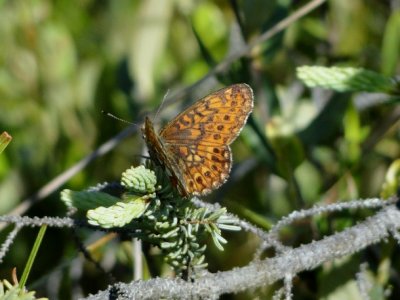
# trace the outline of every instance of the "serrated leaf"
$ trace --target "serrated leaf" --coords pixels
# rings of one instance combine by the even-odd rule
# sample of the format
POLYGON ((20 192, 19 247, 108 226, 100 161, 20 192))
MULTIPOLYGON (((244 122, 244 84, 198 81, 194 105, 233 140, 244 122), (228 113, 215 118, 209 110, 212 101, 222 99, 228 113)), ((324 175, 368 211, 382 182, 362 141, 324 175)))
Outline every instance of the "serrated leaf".
POLYGON ((132 167, 128 169, 122 174, 121 181, 121 185, 123 186, 132 192, 136 192, 144 194, 149 193, 155 193, 155 187, 157 182, 157 178, 154 171, 148 169, 141 165, 137 167, 132 167))
POLYGON ((396 89, 396 84, 393 79, 372 71, 359 68, 341 67, 336 67, 306 66, 297 68, 297 75, 308 87, 320 87, 330 89, 341 92, 359 91, 391 93, 396 89))
POLYGON ((100 206, 108 207, 116 203, 121 200, 116 197, 110 195, 106 193, 93 191, 74 191, 66 189, 61 192, 61 199, 67 207, 72 207, 78 209, 78 211, 85 211, 96 208, 100 206))
POLYGON ((89 224, 102 227, 104 228, 121 227, 131 222, 132 220, 141 216, 147 208, 149 204, 149 201, 143 198, 138 198, 130 202, 118 202, 114 205, 107 207, 99 207, 95 209, 92 209, 87 212, 87 216, 89 224))

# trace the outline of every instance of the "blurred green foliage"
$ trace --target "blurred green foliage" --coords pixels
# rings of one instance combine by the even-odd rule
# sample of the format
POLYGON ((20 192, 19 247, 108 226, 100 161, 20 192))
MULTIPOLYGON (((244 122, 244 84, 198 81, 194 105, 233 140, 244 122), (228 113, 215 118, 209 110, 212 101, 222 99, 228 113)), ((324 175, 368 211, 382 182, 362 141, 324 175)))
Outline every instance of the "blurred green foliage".
MULTIPOLYGON (((0 212, 5 214, 53 178, 73 165, 123 129, 125 125, 103 116, 101 109, 133 122, 139 122, 144 115, 157 109, 168 90, 173 92, 196 83, 229 54, 237 51, 243 43, 252 41, 308 1, 219 0, 215 1, 158 0, 134 1, 5 0, 0 3, 0 132, 7 131, 14 139, 0 156, 0 212)), ((400 156, 397 95, 365 93, 361 90, 344 93, 306 88, 296 77, 296 68, 305 65, 360 67, 391 76, 399 75, 400 35, 398 29, 400 14, 389 2, 365 0, 331 0, 264 43, 256 46, 246 57, 234 62, 228 71, 217 75, 208 88, 193 89, 173 105, 165 105, 155 120, 160 124, 170 119, 190 103, 223 85, 246 81, 255 91, 255 108, 247 127, 233 147, 235 165, 229 181, 209 197, 209 201, 218 201, 230 211, 266 229, 283 215, 312 205, 380 195, 388 168, 400 156)), ((88 294, 107 287, 111 281, 90 263, 79 257, 71 234, 61 229, 48 229, 29 279, 39 296, 66 299, 88 294)), ((345 299, 346 295, 353 300, 354 274, 362 260, 369 262, 374 291, 381 291, 391 285, 394 295, 400 291, 397 279, 400 262, 396 252, 398 246, 391 242, 386 245, 378 245, 347 261, 333 262, 300 276, 295 286, 296 299, 345 299)), ((118 180, 120 173, 130 165, 138 165, 144 146, 138 133, 122 142, 110 153, 98 158, 66 183, 65 188, 80 190, 99 182, 118 180)), ((364 218, 370 212, 313 218, 281 234, 285 244, 296 245, 320 238, 364 218)), ((257 246, 257 237, 242 232, 229 234, 225 252, 209 247, 207 258, 211 272, 249 263, 257 246)), ((131 246, 122 240, 105 244, 91 252, 119 282, 133 279, 131 246)), ((0 278, 7 278, 12 268, 23 269, 37 232, 24 228, 0 268, 0 278)), ((57 190, 26 213, 30 215, 66 215, 57 190)), ((163 263, 158 250, 144 244, 145 276, 167 275, 169 271, 163 263)), ((230 297, 235 299, 271 297, 273 287, 230 297)), ((100 236, 88 230, 77 232, 82 239, 92 242, 100 236)), ((382 299, 382 293, 375 292, 372 299, 382 299)))

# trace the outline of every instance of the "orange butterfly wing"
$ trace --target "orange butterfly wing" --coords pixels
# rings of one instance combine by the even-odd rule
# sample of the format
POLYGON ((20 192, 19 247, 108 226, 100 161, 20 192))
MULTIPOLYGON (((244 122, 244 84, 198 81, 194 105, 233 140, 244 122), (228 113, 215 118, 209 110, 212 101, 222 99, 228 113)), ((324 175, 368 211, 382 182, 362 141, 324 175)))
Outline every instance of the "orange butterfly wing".
POLYGON ((253 91, 247 84, 234 84, 211 94, 198 101, 177 116, 160 131, 156 144, 149 145, 150 154, 167 167, 175 179, 182 194, 191 195, 205 195, 222 185, 228 178, 232 163, 231 150, 229 146, 236 138, 245 124, 247 119, 253 108, 253 91))

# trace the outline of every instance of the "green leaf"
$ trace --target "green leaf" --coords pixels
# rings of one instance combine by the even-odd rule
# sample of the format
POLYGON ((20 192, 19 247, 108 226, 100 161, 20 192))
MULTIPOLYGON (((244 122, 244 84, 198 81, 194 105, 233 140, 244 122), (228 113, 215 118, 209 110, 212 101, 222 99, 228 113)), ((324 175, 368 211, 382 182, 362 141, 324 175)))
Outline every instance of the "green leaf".
POLYGON ((236 225, 231 225, 220 223, 218 223, 218 228, 222 230, 236 231, 240 231, 241 229, 241 227, 236 225))
POLYGON ((3 132, 0 136, 0 153, 2 153, 6 147, 7 147, 10 142, 11 142, 12 138, 7 132, 3 132))
POLYGON ((215 245, 220 251, 224 251, 224 249, 222 245, 220 244, 222 243, 226 243, 227 241, 220 235, 215 232, 211 232, 211 236, 213 241, 215 245))
POLYGON ((400 50, 400 30, 399 32, 400 24, 400 10, 395 11, 389 16, 384 33, 382 45, 382 52, 381 57, 382 61, 381 68, 383 74, 390 75, 394 75, 399 60, 400 50))
POLYGON ((387 172, 385 177, 385 181, 382 186, 381 197, 385 199, 386 199, 395 194, 396 194, 398 189, 400 185, 400 159, 397 159, 391 164, 387 172))
POLYGON ((87 216, 89 224, 105 228, 122 227, 127 224, 131 222, 133 219, 138 218, 144 213, 150 203, 146 197, 141 197, 129 202, 118 202, 114 205, 107 207, 100 207, 88 211, 87 216))
POLYGON ((121 179, 121 185, 125 187, 130 191, 145 194, 150 193, 154 193, 156 189, 157 178, 154 171, 147 169, 143 166, 139 166, 137 167, 132 167, 124 172, 121 179))
POLYGON ((359 160, 361 155, 361 143, 363 139, 363 133, 361 127, 359 114, 354 106, 351 102, 350 105, 345 114, 343 119, 343 123, 345 140, 345 148, 343 152, 347 161, 353 163, 359 160))
POLYGON ((360 91, 373 92, 393 93, 397 89, 395 80, 378 73, 360 68, 340 67, 335 67, 305 66, 297 68, 297 76, 309 87, 320 87, 334 90, 340 92, 360 91))
POLYGON ((192 19, 192 26, 195 32, 195 37, 199 45, 201 52, 209 65, 213 65, 214 59, 220 59, 226 55, 226 49, 228 33, 228 28, 223 20, 224 18, 222 13, 217 4, 208 1, 203 3, 203 1, 198 3, 197 9, 194 12, 192 19), (213 27, 213 31, 209 29, 213 27))
POLYGON ((167 39, 170 27, 169 25, 172 15, 174 5, 172 1, 166 1, 151 0, 139 2, 138 13, 136 16, 137 22, 132 40, 129 42, 131 45, 128 55, 129 63, 129 68, 133 78, 138 82, 136 86, 138 90, 138 94, 145 98, 152 97, 155 91, 155 78, 160 59, 166 53, 167 45, 167 39))
POLYGON ((100 206, 109 206, 113 205, 121 200, 116 197, 110 195, 106 193, 93 191, 74 191, 66 189, 61 192, 61 200, 64 202, 66 206, 71 208, 75 208, 79 211, 85 211, 96 208, 100 206))
POLYGON ((47 225, 43 225, 41 226, 30 254, 19 283, 19 288, 22 290, 25 286, 29 275, 31 270, 35 259, 44 236, 47 229, 47 225))

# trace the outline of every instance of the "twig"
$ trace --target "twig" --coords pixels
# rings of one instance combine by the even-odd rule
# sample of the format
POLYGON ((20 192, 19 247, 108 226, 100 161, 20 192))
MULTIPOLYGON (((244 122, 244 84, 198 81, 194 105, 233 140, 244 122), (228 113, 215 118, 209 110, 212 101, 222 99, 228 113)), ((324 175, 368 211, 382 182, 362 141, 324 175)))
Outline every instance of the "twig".
POLYGON ((26 226, 35 227, 39 227, 43 225, 47 225, 51 227, 72 227, 77 224, 72 218, 64 217, 66 218, 52 217, 43 217, 41 218, 37 217, 17 216, 9 215, 0 216, 0 222, 10 223, 12 224, 16 224, 21 227, 26 226))
POLYGON ((355 200, 347 202, 340 202, 322 206, 318 205, 311 208, 293 212, 279 221, 270 231, 268 235, 275 236, 283 227, 293 223, 297 220, 303 219, 309 217, 318 215, 323 213, 343 211, 344 210, 354 209, 379 208, 392 204, 398 201, 397 197, 393 197, 387 200, 383 200, 379 198, 363 199, 355 200))
POLYGON ((0 263, 4 262, 3 261, 3 259, 10 247, 14 241, 15 238, 19 231, 19 230, 23 227, 18 224, 16 224, 15 228, 9 233, 6 239, 2 244, 0 250, 0 263))

